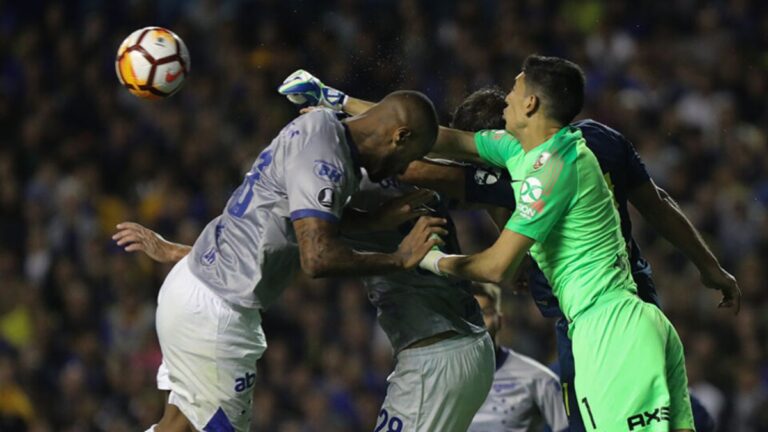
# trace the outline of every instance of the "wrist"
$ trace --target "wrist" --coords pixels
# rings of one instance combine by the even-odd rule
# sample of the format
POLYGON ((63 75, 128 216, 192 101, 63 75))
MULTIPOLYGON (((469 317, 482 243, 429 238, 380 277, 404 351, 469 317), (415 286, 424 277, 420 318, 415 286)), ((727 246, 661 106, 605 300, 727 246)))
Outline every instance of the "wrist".
POLYGON ((420 260, 419 267, 422 269, 433 273, 439 276, 445 276, 445 273, 440 270, 439 264, 442 259, 446 257, 451 256, 437 249, 434 249, 429 251, 421 261, 420 260))
POLYGON ((170 251, 167 262, 175 263, 179 261, 185 257, 191 251, 191 247, 189 246, 176 243, 170 243, 170 251))
POLYGON ((334 110, 338 111, 342 111, 347 101, 348 97, 345 93, 332 87, 326 86, 320 83, 321 89, 321 94, 323 105, 334 110))

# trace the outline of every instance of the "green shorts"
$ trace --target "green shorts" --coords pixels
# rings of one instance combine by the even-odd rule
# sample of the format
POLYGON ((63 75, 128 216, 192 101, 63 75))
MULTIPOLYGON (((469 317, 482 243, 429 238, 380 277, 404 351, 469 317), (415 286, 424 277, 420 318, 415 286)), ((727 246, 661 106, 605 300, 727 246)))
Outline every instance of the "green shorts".
POLYGON ((583 312, 570 325, 575 365, 575 390, 586 431, 625 432, 666 432, 678 429, 695 429, 689 398, 682 343, 670 322, 656 306, 644 302, 631 293, 615 293, 583 312))

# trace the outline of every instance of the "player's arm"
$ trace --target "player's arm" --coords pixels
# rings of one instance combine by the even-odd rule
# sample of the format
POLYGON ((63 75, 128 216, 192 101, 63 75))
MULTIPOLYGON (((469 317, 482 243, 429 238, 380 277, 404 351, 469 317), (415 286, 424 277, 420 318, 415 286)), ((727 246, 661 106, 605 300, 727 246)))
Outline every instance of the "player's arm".
POLYGON ((465 202, 465 167, 456 165, 449 165, 437 163, 426 160, 418 160, 411 163, 403 174, 397 177, 399 181, 413 185, 433 190, 453 200, 465 202))
POLYGON ((629 200, 651 226, 690 259, 699 270, 704 284, 711 288, 721 290, 724 296, 720 306, 725 307, 735 306, 737 313, 740 307, 741 292, 734 277, 721 267, 719 262, 696 229, 673 198, 664 190, 656 185, 650 178, 648 181, 632 189, 628 193, 629 200))
POLYGON ((374 274, 382 274, 414 268, 432 247, 443 242, 433 235, 444 235, 448 232, 440 226, 445 223, 445 219, 430 217, 421 217, 411 231, 402 242, 396 251, 390 254, 359 252, 352 249, 345 244, 340 237, 338 224, 317 217, 307 217, 293 221, 300 252, 302 270, 311 277, 344 276, 360 276, 374 274))
POLYGON ((561 157, 552 155, 545 169, 533 169, 526 174, 525 181, 528 190, 534 187, 539 188, 543 191, 540 195, 527 195, 523 197, 517 197, 516 208, 496 242, 489 248, 477 254, 460 256, 451 256, 438 251, 431 251, 419 265, 424 269, 440 274, 447 274, 467 279, 497 283, 512 278, 527 252, 535 242, 544 242, 554 227, 559 223, 563 215, 571 206, 577 192, 578 178, 574 162, 566 163, 561 157))
POLYGON ((426 268, 438 274, 449 275, 465 279, 483 282, 501 283, 512 278, 527 252, 534 243, 533 239, 512 231, 505 229, 493 245, 487 249, 479 253, 471 255, 446 255, 436 251, 431 251, 422 263, 422 268, 426 268))
MULTIPOLYGON (((291 102, 301 106, 320 106, 339 111, 343 111, 351 115, 361 115, 376 103, 352 97, 347 95, 343 92, 324 84, 316 77, 304 70, 297 70, 287 77, 278 89, 279 93, 285 95, 291 102)), ((474 133, 466 132, 448 128, 440 127, 437 139, 432 151, 434 156, 459 160, 476 161, 480 160, 474 140, 474 133)))
POLYGON ((429 208, 425 206, 436 199, 434 192, 427 190, 418 190, 402 196, 389 199, 374 211, 364 211, 349 207, 345 207, 341 222, 341 232, 347 234, 393 230, 408 221, 429 214, 429 208))
MULTIPOLYGON (((430 153, 431 157, 452 159, 464 161, 482 162, 475 145, 474 133, 440 126, 438 135, 435 144, 430 153)), ((362 114, 373 106, 374 102, 367 101, 347 96, 342 106, 343 111, 353 116, 362 114)))
POLYGON ((480 208, 486 210, 496 226, 501 230, 515 208, 515 197, 511 182, 511 178, 507 170, 469 164, 459 164, 452 161, 445 162, 438 160, 425 159, 412 162, 408 167, 405 173, 399 176, 398 180, 413 185, 433 190, 464 206, 474 209, 480 208))
POLYGON ((134 252, 139 251, 144 252, 147 256, 156 261, 166 263, 175 263, 179 261, 191 251, 191 246, 168 241, 157 233, 139 224, 132 222, 121 222, 116 227, 118 231, 111 237, 117 245, 123 247, 126 252, 134 252))

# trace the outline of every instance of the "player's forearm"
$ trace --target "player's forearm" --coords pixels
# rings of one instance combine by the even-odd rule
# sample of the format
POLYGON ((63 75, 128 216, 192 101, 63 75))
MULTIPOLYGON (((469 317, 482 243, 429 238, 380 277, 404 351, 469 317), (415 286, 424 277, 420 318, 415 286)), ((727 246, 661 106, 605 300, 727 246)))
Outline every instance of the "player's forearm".
POLYGON ((464 168, 460 166, 453 166, 441 165, 429 162, 417 160, 411 163, 408 167, 405 173, 398 177, 398 180, 416 186, 433 190, 452 199, 461 201, 465 201, 465 191, 464 168))
POLYGON ((358 115, 363 113, 376 104, 373 102, 367 101, 349 96, 348 95, 343 107, 344 112, 351 115, 358 115))
POLYGON ((440 126, 438 136, 434 145, 428 156, 432 158, 441 158, 478 163, 485 163, 479 156, 474 140, 474 134, 467 132, 440 126))
POLYGON ((522 259, 522 255, 509 265, 506 263, 493 259, 485 253, 470 255, 449 255, 439 260, 438 267, 441 273, 461 278, 480 282, 501 283, 505 280, 511 279, 520 263, 522 259))
POLYGON ((182 259, 190 253, 193 247, 184 244, 168 242, 170 243, 166 246, 167 250, 166 254, 167 260, 164 262, 176 263, 182 259))
POLYGON ((311 253, 301 255, 301 262, 302 268, 311 278, 330 277, 354 277, 375 274, 383 274, 403 270, 403 262, 393 254, 372 253, 358 252, 340 243, 321 241, 311 253))
POLYGON ((702 274, 715 271, 720 268, 720 264, 699 233, 673 198, 662 189, 658 188, 659 197, 661 202, 657 210, 642 214, 660 234, 682 252, 686 257, 692 261, 702 274))

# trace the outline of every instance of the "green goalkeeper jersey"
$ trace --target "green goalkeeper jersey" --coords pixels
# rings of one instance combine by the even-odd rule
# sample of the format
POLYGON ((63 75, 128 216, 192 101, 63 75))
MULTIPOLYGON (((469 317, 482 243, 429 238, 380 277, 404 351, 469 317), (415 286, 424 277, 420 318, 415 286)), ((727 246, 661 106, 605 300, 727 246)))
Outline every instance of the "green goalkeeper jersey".
POLYGON ((587 147, 581 133, 576 127, 566 126, 544 143, 526 153, 517 139, 504 130, 489 130, 478 132, 474 137, 480 157, 490 164, 509 169, 516 196, 516 208, 505 228, 535 240, 531 253, 550 283, 565 315, 571 321, 605 295, 623 290, 637 292, 630 273, 626 247, 620 229, 619 215, 614 206, 613 198, 594 155, 587 147))

